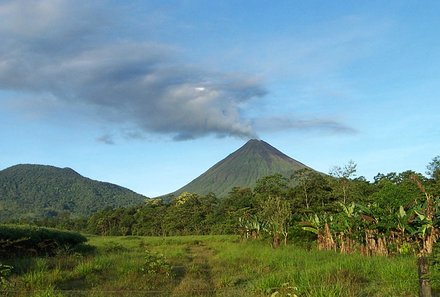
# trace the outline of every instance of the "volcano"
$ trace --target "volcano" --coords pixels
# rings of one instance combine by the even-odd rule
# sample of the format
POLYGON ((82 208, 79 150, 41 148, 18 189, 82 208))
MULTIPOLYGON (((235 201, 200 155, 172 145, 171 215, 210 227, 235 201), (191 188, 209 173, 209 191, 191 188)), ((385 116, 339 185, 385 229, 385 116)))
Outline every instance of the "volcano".
POLYGON ((189 192, 204 195, 212 192, 218 197, 226 197, 233 187, 246 187, 253 188, 257 180, 268 175, 280 174, 286 177, 290 177, 295 171, 305 168, 311 169, 311 168, 283 153, 264 141, 255 139, 251 139, 243 146, 213 166, 204 173, 183 187, 171 194, 178 195, 183 192, 189 192))

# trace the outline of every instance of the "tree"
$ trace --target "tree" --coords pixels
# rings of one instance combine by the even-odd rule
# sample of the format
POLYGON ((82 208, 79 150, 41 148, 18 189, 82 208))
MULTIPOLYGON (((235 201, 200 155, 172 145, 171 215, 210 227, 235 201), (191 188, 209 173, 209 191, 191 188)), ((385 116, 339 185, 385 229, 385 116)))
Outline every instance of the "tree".
POLYGON ((243 231, 243 226, 239 222, 239 218, 247 219, 255 215, 257 210, 255 196, 250 188, 244 188, 234 187, 230 192, 228 196, 222 199, 220 199, 218 204, 214 211, 215 223, 213 227, 214 233, 227 234, 231 234, 237 231, 243 231))
POLYGON ((418 263, 419 285, 419 296, 428 297, 432 296, 430 282, 427 276, 429 272, 429 262, 428 258, 432 253, 434 244, 439 237, 439 231, 436 227, 438 223, 436 220, 436 214, 439 210, 439 201, 436 202, 432 194, 428 193, 416 175, 412 176, 412 178, 425 197, 425 201, 423 201, 420 208, 416 212, 419 223, 419 227, 416 233, 418 246, 418 263))
POLYGON ((272 242, 272 246, 275 248, 280 245, 280 237, 283 236, 284 240, 284 244, 287 245, 288 232, 289 228, 289 223, 292 215, 291 206, 289 202, 277 196, 270 196, 269 198, 261 202, 261 206, 260 217, 264 223, 265 229, 273 238, 272 242))
POLYGON ((310 207, 310 192, 313 188, 313 181, 311 176, 313 172, 313 171, 307 168, 304 168, 297 171, 293 174, 292 173, 291 179, 292 179, 298 183, 298 186, 301 190, 303 194, 305 204, 307 209, 311 208, 310 207))
POLYGON ((427 169, 426 174, 431 178, 428 182, 427 188, 429 188, 429 191, 436 196, 440 196, 440 155, 438 156, 437 156, 427 165, 427 169))
POLYGON ((255 190, 256 193, 262 196, 274 196, 285 197, 287 193, 288 187, 288 179, 280 174, 276 174, 260 178, 256 183, 255 190))
POLYGON ((427 165, 427 169, 426 174, 430 177, 435 180, 439 180, 440 178, 440 155, 435 157, 434 157, 432 161, 427 165))
POLYGON ((329 174, 337 179, 338 182, 342 191, 343 197, 343 203, 345 204, 348 200, 350 180, 356 176, 357 165, 354 161, 350 160, 347 164, 342 167, 338 166, 334 166, 330 171, 329 174))
POLYGON ((292 180, 298 184, 293 190, 297 193, 296 196, 300 196, 301 205, 304 202, 306 207, 307 213, 314 203, 316 206, 319 202, 323 208, 324 207, 324 203, 328 198, 328 194, 331 189, 330 189, 326 180, 323 175, 318 172, 312 170, 305 168, 295 172, 291 177, 292 180))

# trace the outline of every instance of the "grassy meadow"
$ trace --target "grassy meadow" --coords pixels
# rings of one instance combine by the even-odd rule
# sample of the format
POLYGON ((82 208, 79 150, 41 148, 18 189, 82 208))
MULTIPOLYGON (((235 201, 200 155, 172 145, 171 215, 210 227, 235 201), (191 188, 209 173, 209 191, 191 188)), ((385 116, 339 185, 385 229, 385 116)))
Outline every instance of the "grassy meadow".
POLYGON ((57 296, 248 296, 418 296, 418 286, 415 256, 386 257, 373 256, 367 257, 356 254, 345 255, 327 251, 319 251, 291 245, 273 250, 268 243, 257 241, 241 242, 237 236, 191 236, 169 237, 140 237, 134 236, 118 237, 88 236, 88 244, 94 248, 83 248, 76 251, 60 251, 56 256, 1 259, 1 264, 13 266, 11 274, 1 282, 2 288, 1 296, 57 296))

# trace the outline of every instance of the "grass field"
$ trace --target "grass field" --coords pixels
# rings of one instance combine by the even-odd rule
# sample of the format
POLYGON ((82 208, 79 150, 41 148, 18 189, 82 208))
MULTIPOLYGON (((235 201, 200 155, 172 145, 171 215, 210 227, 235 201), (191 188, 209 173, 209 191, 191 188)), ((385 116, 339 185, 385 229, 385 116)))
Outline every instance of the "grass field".
POLYGON ((266 242, 242 242, 235 236, 138 237, 107 237, 89 236, 89 245, 95 246, 96 250, 86 253, 72 253, 60 252, 56 257, 49 257, 4 259, 1 263, 13 266, 12 274, 3 285, 3 296, 131 296, 272 296, 364 296, 418 296, 418 285, 415 258, 410 256, 389 258, 381 257, 365 257, 355 254, 348 255, 304 249, 293 245, 273 250, 266 242))

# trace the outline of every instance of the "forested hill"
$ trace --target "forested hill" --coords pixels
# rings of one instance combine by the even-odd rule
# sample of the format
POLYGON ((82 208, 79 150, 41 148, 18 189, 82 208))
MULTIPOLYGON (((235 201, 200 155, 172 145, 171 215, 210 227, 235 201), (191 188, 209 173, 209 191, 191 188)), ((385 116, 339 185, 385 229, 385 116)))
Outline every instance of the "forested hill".
POLYGON ((44 165, 35 165, 26 164, 22 165, 16 165, 0 171, 0 221, 30 217, 38 218, 55 216, 65 213, 70 213, 72 217, 87 216, 106 207, 120 207, 136 205, 142 203, 146 197, 125 188, 109 183, 96 181, 82 176, 70 168, 61 168, 44 165))
POLYGON ((201 175, 185 186, 173 193, 174 195, 178 195, 183 192, 190 192, 205 195, 211 192, 215 194, 219 197, 226 197, 233 187, 246 187, 253 188, 258 179, 271 175, 278 174, 288 178, 296 171, 307 168, 312 169, 303 164, 286 155, 269 144, 261 140, 251 139, 243 146, 216 164, 201 175))

